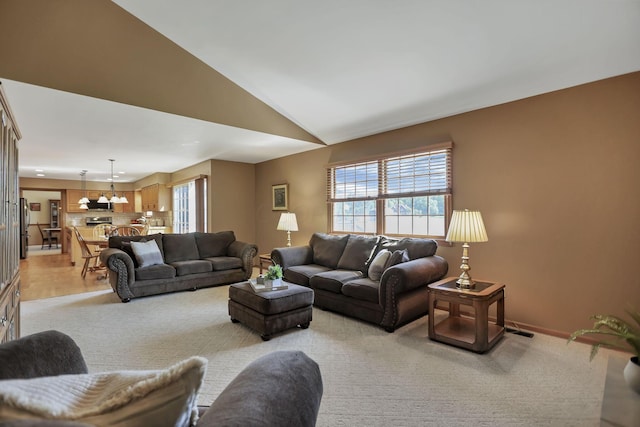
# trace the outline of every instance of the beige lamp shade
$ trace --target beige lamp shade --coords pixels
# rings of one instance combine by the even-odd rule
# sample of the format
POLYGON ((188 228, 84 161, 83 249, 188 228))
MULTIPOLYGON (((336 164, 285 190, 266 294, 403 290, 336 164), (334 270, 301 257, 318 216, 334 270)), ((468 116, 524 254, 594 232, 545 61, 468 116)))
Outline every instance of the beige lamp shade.
POLYGON ((295 213, 282 213, 277 226, 277 230, 288 231, 298 231, 298 226, 296 217, 295 213))
POLYGON ((479 211, 473 211, 465 210, 463 211, 454 211, 445 240, 451 242, 460 242, 464 243, 473 242, 484 242, 488 241, 488 238, 481 214, 479 211))
POLYGON ((291 231, 298 231, 298 226, 296 217, 295 213, 286 212, 288 213, 282 213, 277 226, 277 230, 287 231, 287 247, 291 247, 291 231))

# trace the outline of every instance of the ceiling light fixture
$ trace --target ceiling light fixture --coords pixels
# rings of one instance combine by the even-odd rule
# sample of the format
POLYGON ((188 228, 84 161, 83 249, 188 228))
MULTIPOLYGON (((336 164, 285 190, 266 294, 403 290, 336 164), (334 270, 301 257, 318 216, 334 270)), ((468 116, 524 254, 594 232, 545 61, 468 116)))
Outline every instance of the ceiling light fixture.
POLYGON ((115 192, 114 184, 113 183, 114 181, 113 164, 115 160, 113 159, 108 159, 111 163, 111 180, 110 178, 111 183, 110 187, 111 191, 111 198, 107 199, 103 192, 99 199, 97 203, 108 203, 117 204, 128 203, 126 196, 118 197, 115 192))
POLYGON ((79 208, 84 210, 89 208, 88 207, 89 199, 87 198, 86 191, 86 174, 87 170, 82 170, 80 174, 81 178, 81 183, 82 195, 81 199, 79 199, 78 203, 80 204, 79 208))

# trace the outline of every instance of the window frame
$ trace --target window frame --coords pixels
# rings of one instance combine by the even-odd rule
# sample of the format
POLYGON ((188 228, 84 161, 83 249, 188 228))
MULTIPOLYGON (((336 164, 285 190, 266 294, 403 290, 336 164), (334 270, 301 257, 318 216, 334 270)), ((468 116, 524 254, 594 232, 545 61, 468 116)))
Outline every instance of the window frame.
POLYGON ((177 205, 188 203, 186 210, 189 214, 189 219, 188 223, 194 227, 192 231, 205 232, 207 229, 207 193, 208 177, 204 174, 199 176, 168 184, 171 189, 172 204, 174 213, 172 224, 174 233, 178 233, 183 231, 182 227, 178 227, 178 223, 181 223, 180 218, 185 215, 181 212, 186 209, 177 205), (176 188, 183 188, 188 189, 189 186, 193 186, 191 190, 186 190, 187 196, 182 198, 182 203, 176 203, 181 201, 176 199, 176 188), (192 200, 189 196, 193 196, 192 200))
MULTIPOLYGON (((422 237, 444 242, 453 210, 452 202, 453 184, 452 160, 453 141, 420 147, 415 149, 395 152, 356 161, 335 162, 326 166, 326 186, 328 229, 330 233, 374 234, 382 234, 394 237, 422 237), (444 235, 430 233, 424 234, 403 233, 399 229, 397 233, 386 232, 386 217, 385 207, 387 200, 420 197, 443 196, 443 225, 444 235), (334 223, 334 207, 335 203, 371 202, 375 202, 375 231, 365 225, 364 232, 337 230, 334 223), (377 168, 377 182, 375 194, 371 191, 371 179, 354 177, 352 182, 337 184, 336 173, 351 168, 354 172, 360 168, 370 167, 375 164, 377 168), (412 188, 400 191, 401 182, 410 183, 412 188), (430 165, 418 171, 418 164, 421 160, 430 165), (356 192, 352 197, 346 197, 347 187, 356 192), (397 191, 390 191, 390 183, 397 183, 397 191), (444 154, 443 160, 439 158, 433 165, 429 164, 440 154, 444 154), (406 172, 407 166, 414 172, 406 172), (390 178, 390 170, 396 173, 390 178), (365 183, 356 188, 356 183, 365 183), (397 166, 389 167, 394 161, 397 166)), ((411 217, 420 216, 412 212, 411 217)))

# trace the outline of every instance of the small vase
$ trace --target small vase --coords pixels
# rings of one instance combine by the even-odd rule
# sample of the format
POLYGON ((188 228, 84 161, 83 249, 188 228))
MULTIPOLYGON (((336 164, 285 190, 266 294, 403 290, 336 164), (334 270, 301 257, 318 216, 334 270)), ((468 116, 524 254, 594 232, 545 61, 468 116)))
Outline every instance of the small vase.
POLYGON ((640 395, 640 366, 638 356, 634 356, 630 358, 630 359, 624 369, 623 374, 625 380, 631 389, 640 395))

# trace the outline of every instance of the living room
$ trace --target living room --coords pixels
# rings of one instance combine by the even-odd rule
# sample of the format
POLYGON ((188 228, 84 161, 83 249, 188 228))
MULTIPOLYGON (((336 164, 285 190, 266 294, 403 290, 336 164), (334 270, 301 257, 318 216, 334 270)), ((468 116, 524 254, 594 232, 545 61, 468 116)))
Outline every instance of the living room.
MULTIPOLYGON (((638 113, 640 109, 640 71, 631 72, 475 110, 357 138, 254 164, 213 159, 205 159, 185 169, 171 171, 172 180, 202 174, 210 177, 209 200, 215 200, 208 211, 209 231, 233 229, 239 239, 256 243, 261 254, 284 245, 287 236, 276 228, 280 212, 272 210, 272 185, 288 184, 288 209, 297 215, 299 230, 292 233, 293 245, 305 245, 315 231, 328 232, 329 219, 326 198, 326 167, 331 164, 364 159, 449 141, 453 142, 453 209, 476 209, 482 213, 489 238, 488 242, 472 244, 470 253, 473 277, 501 282, 506 285, 506 319, 508 325, 558 337, 567 337, 572 331, 591 325, 589 317, 596 313, 624 314, 624 309, 640 300, 640 283, 632 268, 636 257, 635 245, 640 235, 636 222, 640 212, 640 197, 636 187, 640 174, 636 164, 640 154, 638 113)), ((448 261, 450 275, 457 275, 461 252, 460 245, 441 242, 437 253, 448 261)), ((21 180, 21 187, 43 189, 35 177, 21 180)))

